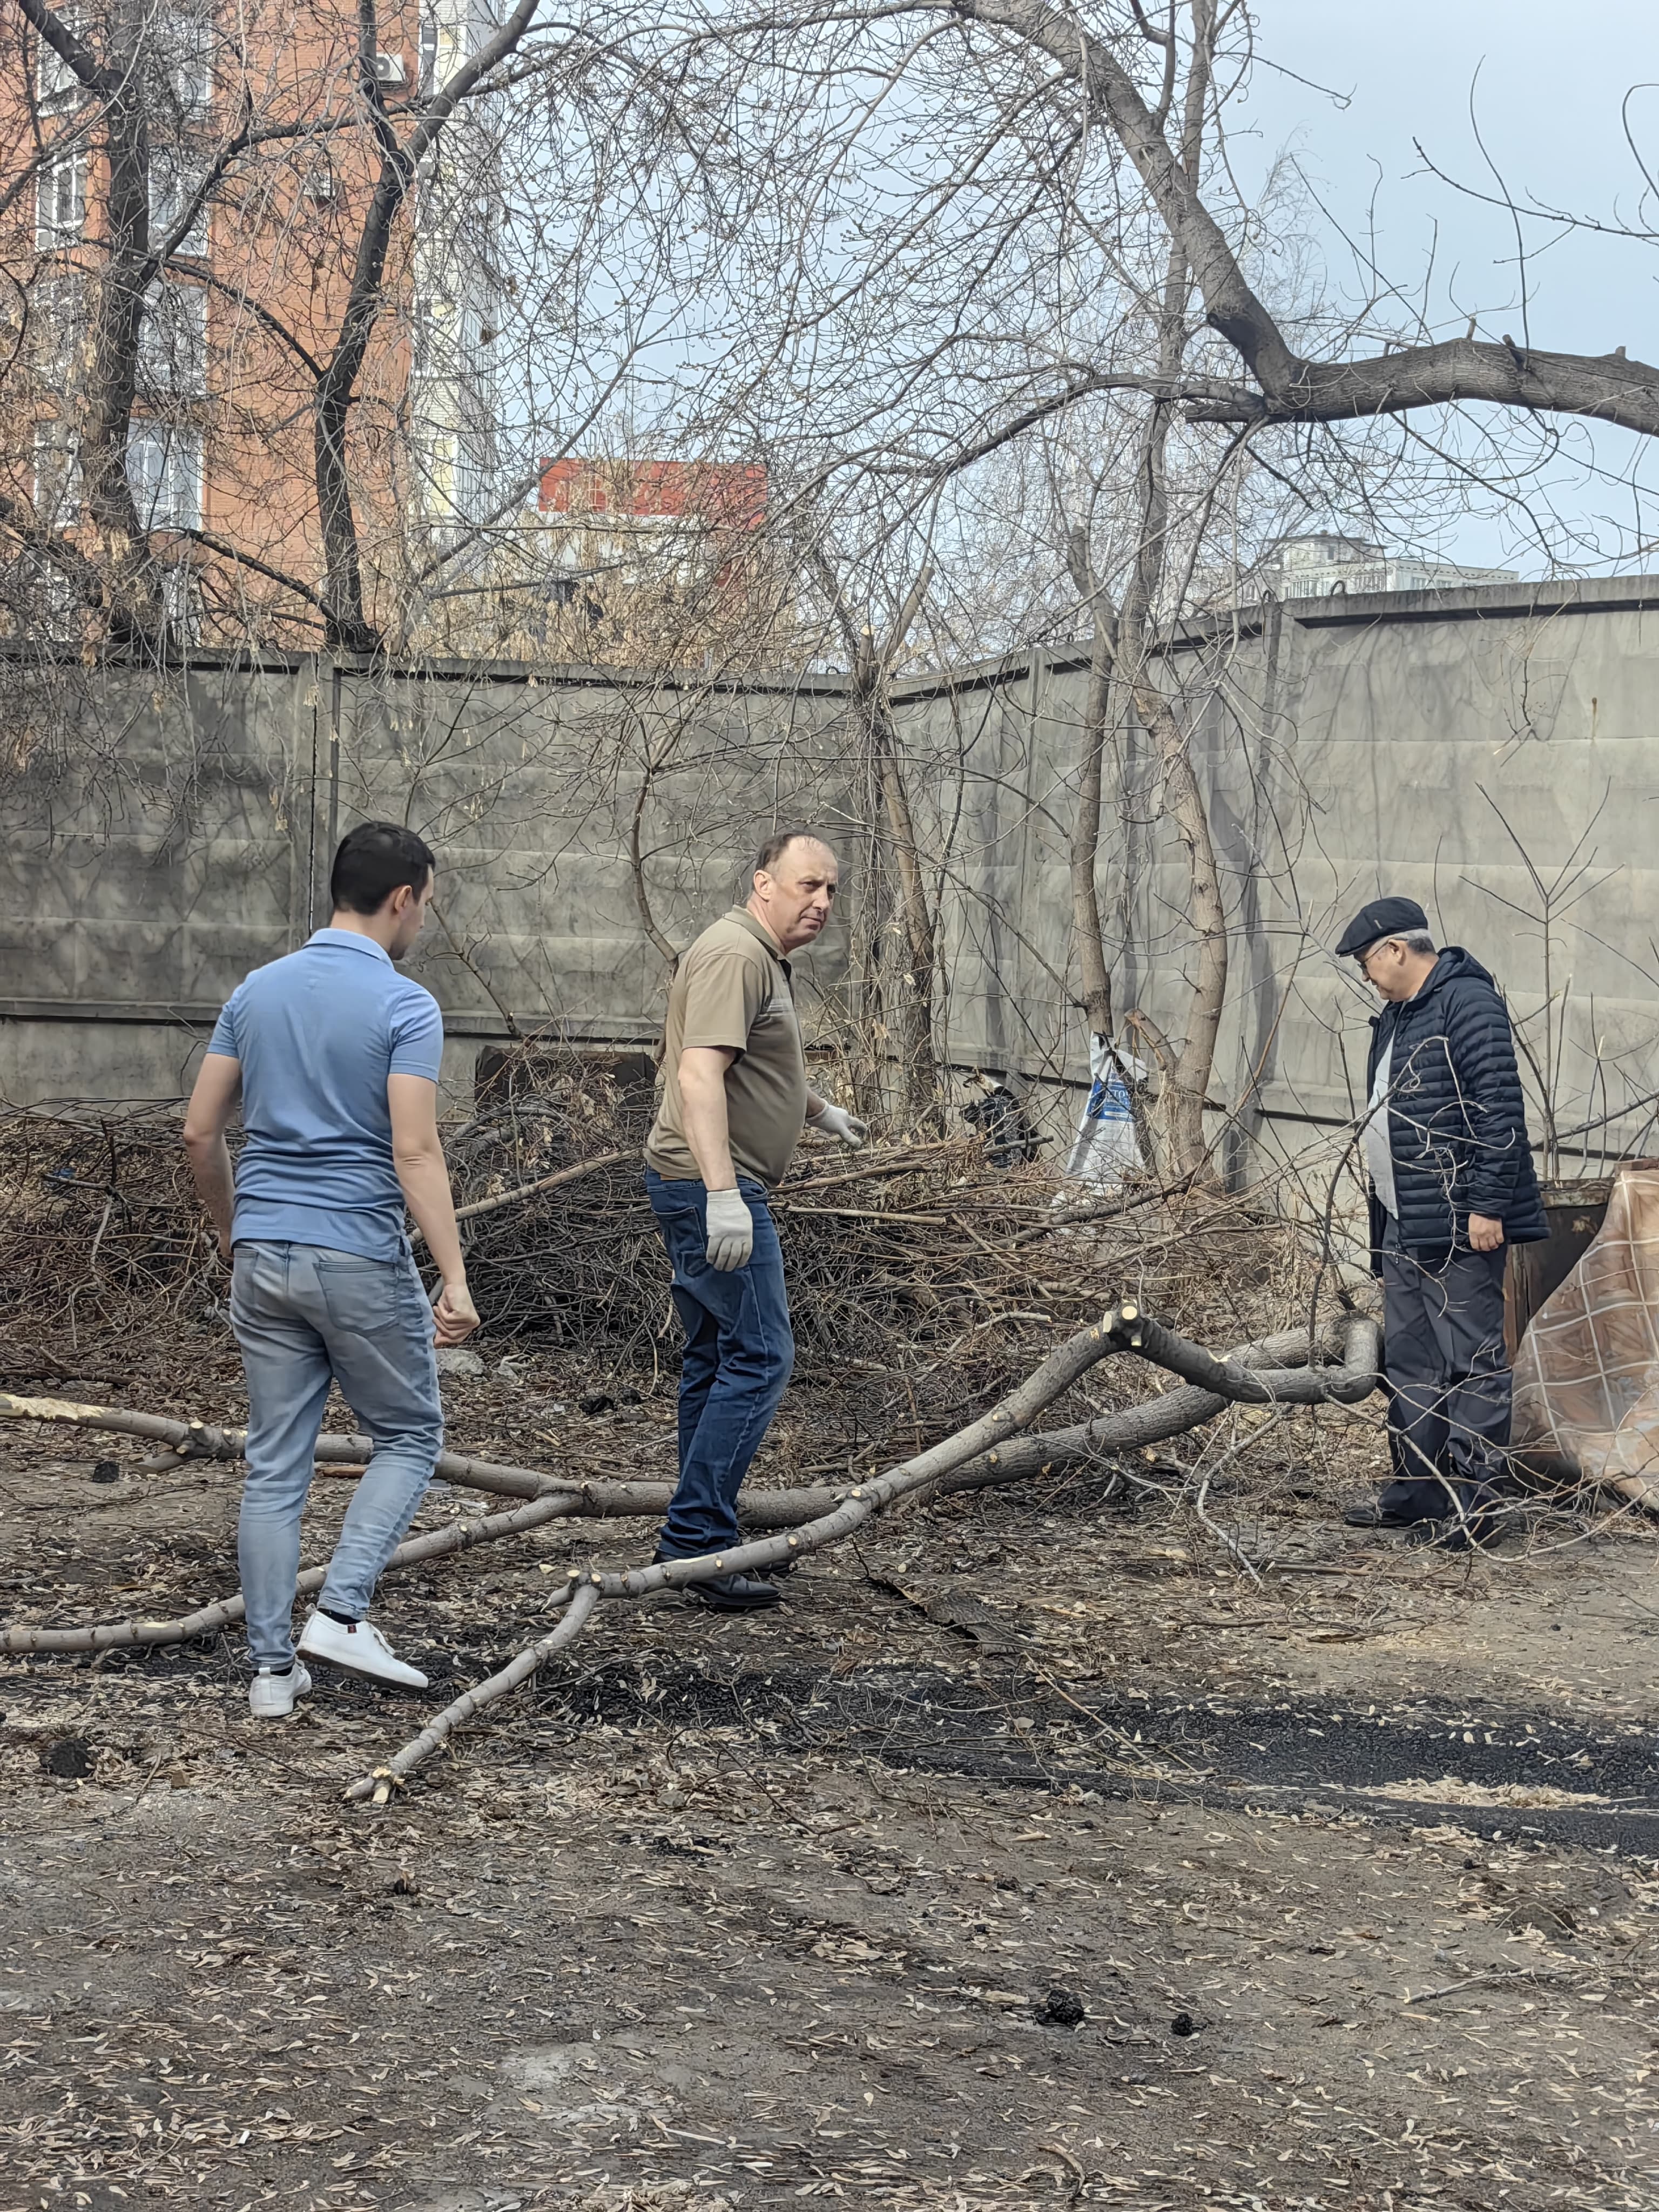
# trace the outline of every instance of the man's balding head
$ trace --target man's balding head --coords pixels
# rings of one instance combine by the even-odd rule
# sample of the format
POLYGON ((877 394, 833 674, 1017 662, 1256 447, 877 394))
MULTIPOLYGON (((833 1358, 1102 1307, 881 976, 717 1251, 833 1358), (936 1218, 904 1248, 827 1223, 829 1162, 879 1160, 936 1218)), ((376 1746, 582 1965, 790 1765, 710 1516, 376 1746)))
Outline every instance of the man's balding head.
POLYGON ((786 954, 816 940, 827 923, 838 884, 838 861, 827 844, 811 832, 794 830, 776 833, 763 842, 757 859, 748 908, 769 930, 786 954))

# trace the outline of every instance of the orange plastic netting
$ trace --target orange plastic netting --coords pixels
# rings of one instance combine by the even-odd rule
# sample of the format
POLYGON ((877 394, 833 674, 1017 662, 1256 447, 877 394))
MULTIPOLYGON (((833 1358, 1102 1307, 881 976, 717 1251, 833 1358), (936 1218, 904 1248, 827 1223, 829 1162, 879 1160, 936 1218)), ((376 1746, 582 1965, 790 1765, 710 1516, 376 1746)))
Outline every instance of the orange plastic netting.
POLYGON ((1587 1481, 1603 1485, 1645 1506, 1659 1508, 1659 1168, 1626 1166, 1617 1172, 1603 1226, 1575 1268, 1535 1313, 1515 1359, 1513 1447, 1523 1459, 1529 1453, 1568 1462, 1587 1481))

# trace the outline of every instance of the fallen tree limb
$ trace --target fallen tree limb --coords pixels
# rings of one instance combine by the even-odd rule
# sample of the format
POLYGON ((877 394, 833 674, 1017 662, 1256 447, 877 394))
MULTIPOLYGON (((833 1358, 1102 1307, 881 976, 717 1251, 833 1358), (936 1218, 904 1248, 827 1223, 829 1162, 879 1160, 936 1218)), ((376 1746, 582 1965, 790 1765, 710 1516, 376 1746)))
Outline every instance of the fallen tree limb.
MULTIPOLYGON (((669 1561, 628 1571, 571 1568, 573 1608, 563 1637, 556 1632, 517 1655, 506 1668, 463 1695, 377 1770, 349 1786, 348 1799, 386 1803, 389 1795, 461 1725, 534 1674, 547 1656, 570 1643, 599 1599, 634 1599, 735 1573, 763 1570, 838 1543, 896 1501, 939 1490, 951 1475, 982 1459, 989 1468, 1002 1446, 1104 1357, 1132 1351, 1164 1365, 1195 1353, 1224 1386, 1207 1393, 1223 1404, 1233 1400, 1287 1401, 1291 1381, 1305 1393, 1300 1402, 1317 1402, 1340 1392, 1363 1395, 1376 1386, 1376 1366, 1344 1369, 1326 1382, 1314 1370, 1285 1370, 1268 1379, 1230 1360, 1218 1360, 1150 1321, 1127 1302, 1060 1346, 1030 1377, 977 1420, 878 1478, 856 1485, 829 1512, 787 1534, 744 1543, 713 1557, 669 1561), (590 1590, 594 1599, 578 1619, 574 1600, 590 1590)), ((1375 1323, 1356 1320, 1349 1323, 1348 1348, 1361 1359, 1379 1343, 1375 1323)))
POLYGON ((575 1638, 599 1602, 601 1592, 592 1580, 570 1583, 556 1601, 569 1607, 556 1629, 520 1653, 507 1666, 446 1708, 386 1766, 375 1770, 365 1784, 354 1785, 351 1796, 372 1794, 375 1805, 385 1805, 393 1787, 401 1785, 410 1770, 442 1746, 450 1735, 478 1711, 506 1695, 536 1672, 548 1657, 575 1638))
MULTIPOLYGON (((1290 1404, 1364 1395, 1376 1381, 1359 1365, 1368 1343, 1375 1351, 1376 1324, 1358 1321, 1347 1324, 1347 1365, 1341 1370, 1307 1370, 1308 1332, 1295 1329, 1237 1347, 1220 1360, 1123 1306, 1106 1318, 1109 1351, 1133 1350, 1158 1364, 1197 1364, 1229 1382, 1226 1392, 1186 1387, 1077 1427, 1027 1437, 975 1455, 936 1480, 937 1492, 953 1494, 1006 1484, 1168 1439, 1207 1420, 1238 1398, 1290 1404), (1267 1367, 1261 1363, 1294 1359, 1298 1367, 1267 1367)), ((441 1479, 530 1499, 522 1508, 410 1539, 392 1554, 386 1573, 514 1535, 562 1517, 660 1518, 673 1493, 668 1482, 564 1483, 519 1468, 446 1452, 434 1470, 441 1479)), ((81 1652, 178 1644, 240 1621, 245 1609, 240 1594, 167 1621, 130 1620, 76 1627, 18 1627, 0 1632, 0 1652, 81 1652)), ((115 1408, 0 1394, 0 1415, 82 1426, 172 1443, 186 1458, 240 1459, 245 1431, 115 1408)), ((846 1491, 825 1486, 790 1491, 746 1490, 739 1505, 745 1522, 757 1528, 808 1530, 834 1519, 848 1498, 846 1491)), ((318 1441, 318 1459, 325 1464, 362 1462, 373 1449, 368 1437, 327 1435, 318 1441)), ((299 1577, 301 1595, 321 1587, 326 1571, 313 1568, 299 1577)), ((771 1556, 783 1557, 798 1547, 793 1536, 771 1556)), ((1335 1348, 1329 1330, 1315 1352, 1335 1348)), ((893 1495, 912 1495, 924 1482, 893 1495)))
MULTIPOLYGON (((244 1618, 244 1601, 240 1594, 165 1621, 125 1621, 74 1627, 15 1627, 0 1630, 0 1653, 80 1652, 177 1644, 213 1633, 244 1618)), ((393 1553, 382 1574, 516 1535, 559 1518, 592 1517, 598 1510, 580 1492, 558 1488, 514 1511, 461 1522, 408 1540, 393 1553)), ((825 1513, 842 1493, 823 1487, 798 1492, 757 1492, 744 1501, 744 1516, 754 1527, 788 1528, 825 1513)), ((611 1492, 635 1493, 626 1499, 610 1498, 602 1516, 660 1519, 666 1514, 673 1486, 662 1483, 605 1486, 611 1492)), ((295 1587, 301 1596, 321 1588, 327 1570, 319 1568, 302 1571, 295 1587)))
POLYGON ((1356 1402, 1376 1389, 1381 1358, 1381 1332, 1376 1321, 1362 1314, 1349 1316, 1345 1328, 1344 1367, 1334 1371, 1307 1367, 1275 1378, 1249 1370, 1235 1357, 1218 1358, 1130 1305, 1124 1305, 1111 1320, 1114 1334, 1123 1347, 1226 1401, 1255 1403, 1356 1402))
MULTIPOLYGON (((624 1571, 572 1568, 569 1571, 573 1603, 577 1592, 591 1588, 595 1598, 635 1598, 731 1574, 771 1567, 842 1540, 898 1498, 920 1492, 1024 1426, 1098 1361, 1121 1349, 1109 1328, 1116 1316, 1110 1313, 1060 1346, 1028 1379, 977 1421, 878 1478, 854 1486, 830 1512, 787 1534, 740 1545, 713 1557, 674 1560, 624 1571)), ((387 1795, 459 1725, 532 1676, 558 1641, 552 1636, 520 1653, 501 1673, 468 1692, 374 1772, 349 1786, 348 1799, 386 1802, 387 1795)), ((569 1641, 593 1607, 591 1603, 570 1631, 569 1641)))
MULTIPOLYGON (((434 1470, 436 1479, 492 1494, 533 1498, 556 1497, 568 1501, 568 1511, 588 1517, 645 1517, 665 1511, 674 1486, 665 1482, 578 1481, 447 1451, 440 1454, 434 1470)), ((234 1462, 245 1457, 246 1431, 194 1421, 73 1401, 0 1393, 0 1417, 76 1426, 172 1444, 182 1462, 198 1458, 234 1462)), ((745 1492, 739 1510, 759 1527, 792 1527, 827 1510, 841 1492, 823 1487, 812 1490, 745 1492)), ((368 1436, 325 1434, 318 1438, 314 1457, 319 1464, 358 1466, 368 1461, 374 1447, 368 1436)))
MULTIPOLYGON (((1019 1438, 960 1469, 940 1487, 951 1492, 991 1486, 1061 1469, 1163 1442, 1211 1419, 1231 1402, 1227 1395, 1193 1387, 1175 1389, 1086 1424, 1019 1438)), ((1280 1397, 1288 1398, 1291 1382, 1304 1382, 1308 1348, 1308 1330, 1300 1328, 1235 1348, 1225 1356, 1225 1363, 1252 1370, 1280 1397)), ((1322 1354, 1337 1349, 1334 1333, 1328 1330, 1316 1351, 1322 1354)))
MULTIPOLYGON (((130 1620, 82 1628, 21 1627, 0 1632, 0 1651, 9 1653, 81 1652, 178 1644, 215 1632, 244 1619, 245 1605, 240 1593, 167 1622, 130 1620)), ((568 1515, 571 1509, 568 1498, 555 1497, 537 1501, 512 1512, 462 1522, 406 1540, 394 1553, 383 1572, 391 1572, 517 1534, 568 1515)), ((327 1576, 325 1567, 303 1571, 295 1584, 299 1595, 320 1589, 327 1576)))
MULTIPOLYGON (((496 1195, 457 1206, 454 1217, 459 1223, 495 1212, 635 1157, 631 1149, 619 1149, 592 1158, 496 1195)), ((418 1228, 410 1228, 411 1243, 421 1243, 424 1240, 418 1228)))

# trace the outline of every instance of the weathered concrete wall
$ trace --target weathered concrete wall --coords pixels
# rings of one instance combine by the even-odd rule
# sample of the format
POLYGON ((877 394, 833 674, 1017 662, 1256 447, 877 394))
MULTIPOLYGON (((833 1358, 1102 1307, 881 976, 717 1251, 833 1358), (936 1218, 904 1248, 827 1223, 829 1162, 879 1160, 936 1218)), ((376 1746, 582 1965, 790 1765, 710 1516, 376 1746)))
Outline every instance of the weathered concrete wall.
MULTIPOLYGON (((248 967, 289 948, 325 915, 321 878, 337 831, 370 814, 409 818, 441 851, 440 913, 417 963, 449 1018, 453 1087, 465 1089, 479 1043, 517 1024, 580 1041, 648 1038, 659 1019, 665 963, 645 924, 680 945, 729 897, 758 835, 791 818, 846 830, 850 893, 860 890, 846 698, 833 678, 738 686, 633 683, 607 672, 444 667, 356 677, 299 659, 173 678, 83 674, 68 745, 44 745, 7 788, 9 834, 0 863, 0 1089, 13 1100, 175 1096, 221 1001, 248 967)), ((1233 915, 1229 1008, 1213 1095, 1249 1105, 1250 1134, 1287 1154, 1347 1116, 1360 1084, 1369 1006, 1328 949, 1353 908, 1382 889, 1420 897, 1443 941, 1464 943, 1499 976, 1568 1130, 1659 1090, 1659 907, 1652 851, 1659 766, 1659 580, 1294 604, 1191 634, 1165 657, 1164 678, 1195 738, 1233 915)), ((1084 1074, 1066 866, 1087 655, 1068 648, 904 684, 896 702, 922 849, 940 905, 946 976, 940 1024, 952 1061, 1073 1085, 1084 1074)), ((1180 1034, 1192 948, 1184 859, 1159 818, 1157 761, 1133 723, 1115 731, 1099 878, 1119 1003, 1180 1034)), ((803 971, 808 998, 836 990, 846 957, 845 919, 803 971)), ((1614 1147, 1638 1133, 1641 1110, 1610 1125, 1614 1147)))
MULTIPOLYGON (((1495 972, 1552 1095, 1561 1133, 1659 1091, 1659 881, 1653 854, 1659 750, 1659 580, 1287 604, 1191 634, 1167 657, 1164 678, 1195 740, 1232 917, 1229 1005, 1213 1095, 1230 1103, 1249 1097, 1254 1135, 1294 1151, 1310 1128, 1347 1118, 1362 1085, 1370 996, 1328 950, 1358 904, 1385 890, 1420 899, 1441 943, 1462 943, 1495 972)), ((966 783, 957 848, 940 870, 951 980, 949 1019, 955 1055, 1077 1079, 1086 1047, 1075 1007, 1066 857, 1087 656, 1063 651, 908 685, 900 714, 909 757, 928 762, 939 840, 966 783)), ((1099 877, 1120 1012, 1140 1006, 1170 1035, 1182 1033, 1193 948, 1184 857, 1158 816, 1157 764, 1133 726, 1115 730, 1099 877)), ((1614 1151, 1640 1133, 1647 1108, 1608 1125, 1614 1151)))
MULTIPOLYGON (((0 1091, 17 1103, 57 1097, 127 1099, 177 1095, 224 999, 248 969, 292 948, 327 918, 325 871, 337 836, 360 818, 407 819, 441 854, 437 912, 410 965, 446 1007, 450 1088, 465 1090, 480 1042, 521 1030, 618 1042, 655 1036, 665 964, 641 920, 641 896, 665 939, 681 945, 731 897, 754 841, 798 805, 831 822, 847 813, 837 778, 840 696, 834 685, 619 687, 611 677, 441 668, 358 676, 298 660, 197 671, 167 685, 120 671, 84 678, 76 711, 84 743, 44 749, 11 782, 0 879, 0 1091)), ((845 961, 845 932, 837 927, 801 969, 807 995, 832 988, 845 961)))

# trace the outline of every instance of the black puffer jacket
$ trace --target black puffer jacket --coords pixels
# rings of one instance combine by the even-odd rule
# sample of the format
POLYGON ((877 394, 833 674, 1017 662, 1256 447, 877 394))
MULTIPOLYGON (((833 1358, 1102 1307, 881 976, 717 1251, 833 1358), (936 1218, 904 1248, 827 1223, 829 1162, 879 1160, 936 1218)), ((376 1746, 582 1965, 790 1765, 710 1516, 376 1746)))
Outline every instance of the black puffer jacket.
MULTIPOLYGON (((1393 1042, 1388 1115, 1401 1246, 1415 1249, 1468 1248, 1468 1218, 1471 1212, 1501 1220, 1508 1243, 1539 1241, 1547 1236, 1529 1145, 1510 1020, 1489 973, 1462 948, 1447 947, 1414 998, 1389 1005, 1375 1019, 1365 1080, 1369 1098, 1382 1052, 1393 1042)), ((1382 1208, 1372 1192, 1371 1231, 1374 1268, 1383 1226, 1382 1208)))

